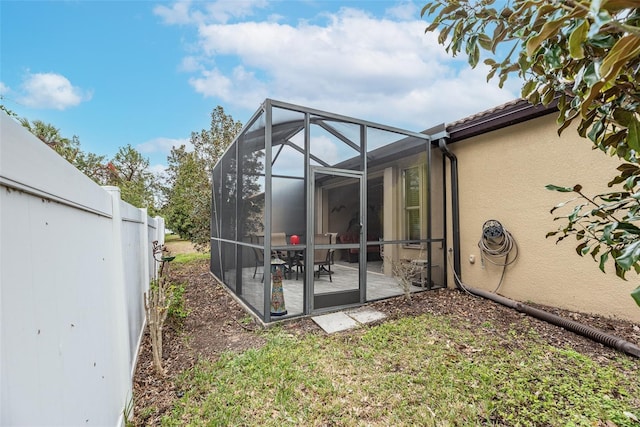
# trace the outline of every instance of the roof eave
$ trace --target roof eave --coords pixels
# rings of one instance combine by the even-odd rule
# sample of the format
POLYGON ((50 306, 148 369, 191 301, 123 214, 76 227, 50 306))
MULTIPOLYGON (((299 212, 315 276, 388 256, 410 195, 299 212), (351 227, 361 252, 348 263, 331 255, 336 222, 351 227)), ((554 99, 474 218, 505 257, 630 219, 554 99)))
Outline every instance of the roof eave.
POLYGON ((540 104, 536 105, 532 105, 526 99, 521 99, 516 102, 508 104, 503 108, 498 108, 464 121, 453 123, 445 127, 449 134, 449 138, 448 142, 451 143, 489 132, 553 113, 558 111, 557 104, 557 99, 546 106, 540 104))

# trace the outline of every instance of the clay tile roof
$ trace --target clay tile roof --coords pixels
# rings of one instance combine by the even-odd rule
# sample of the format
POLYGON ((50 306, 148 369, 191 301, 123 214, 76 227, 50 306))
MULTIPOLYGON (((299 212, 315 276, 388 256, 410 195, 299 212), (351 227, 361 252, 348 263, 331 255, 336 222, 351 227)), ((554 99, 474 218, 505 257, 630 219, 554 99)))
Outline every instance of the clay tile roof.
POLYGON ((519 123, 557 111, 556 102, 553 102, 547 106, 537 105, 532 105, 525 99, 520 98, 453 122, 446 125, 446 129, 449 133, 451 142, 457 141, 519 123))
POLYGON ((495 116, 500 112, 519 104, 526 103, 526 100, 522 99, 515 99, 505 103, 492 108, 472 115, 458 120, 451 123, 447 124, 447 128, 454 128, 459 125, 464 123, 473 121, 481 118, 487 116, 495 116))

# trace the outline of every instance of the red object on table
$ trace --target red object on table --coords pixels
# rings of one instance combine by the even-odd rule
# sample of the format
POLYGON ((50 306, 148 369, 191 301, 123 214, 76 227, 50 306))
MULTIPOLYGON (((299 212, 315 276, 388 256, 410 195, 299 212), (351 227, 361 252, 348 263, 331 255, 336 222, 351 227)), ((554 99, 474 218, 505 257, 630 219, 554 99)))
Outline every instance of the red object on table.
POLYGON ((299 244, 299 236, 295 235, 292 235, 290 238, 290 242, 292 245, 296 245, 299 244))

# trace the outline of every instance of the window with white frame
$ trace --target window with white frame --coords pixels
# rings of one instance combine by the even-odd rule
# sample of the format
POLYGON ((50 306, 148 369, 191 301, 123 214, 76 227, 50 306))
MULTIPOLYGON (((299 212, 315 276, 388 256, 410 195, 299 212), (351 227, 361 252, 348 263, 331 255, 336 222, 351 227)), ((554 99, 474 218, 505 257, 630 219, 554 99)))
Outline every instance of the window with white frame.
POLYGON ((420 201, 421 187, 421 177, 420 168, 418 166, 404 169, 403 173, 404 189, 404 217, 405 239, 416 240, 421 239, 421 205, 420 201))

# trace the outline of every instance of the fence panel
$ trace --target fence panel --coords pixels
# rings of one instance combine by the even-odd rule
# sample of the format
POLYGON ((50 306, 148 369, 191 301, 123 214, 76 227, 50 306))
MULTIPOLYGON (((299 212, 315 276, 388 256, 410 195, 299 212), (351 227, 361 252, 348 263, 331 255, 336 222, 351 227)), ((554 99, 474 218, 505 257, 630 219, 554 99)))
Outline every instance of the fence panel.
POLYGON ((122 253, 125 258, 124 262, 126 299, 128 319, 130 358, 129 362, 134 363, 145 317, 143 296, 148 288, 148 280, 145 275, 146 262, 135 262, 141 259, 142 251, 146 250, 149 254, 152 248, 148 243, 144 234, 146 218, 146 212, 120 201, 122 220, 121 224, 122 230, 122 253))
POLYGON ((103 189, 81 173, 4 113, 0 113, 0 331, 0 425, 123 425, 123 408, 131 397, 131 380, 144 323, 143 293, 147 289, 152 266, 150 237, 163 235, 163 220, 147 218, 146 212, 122 202, 116 189, 103 189))

